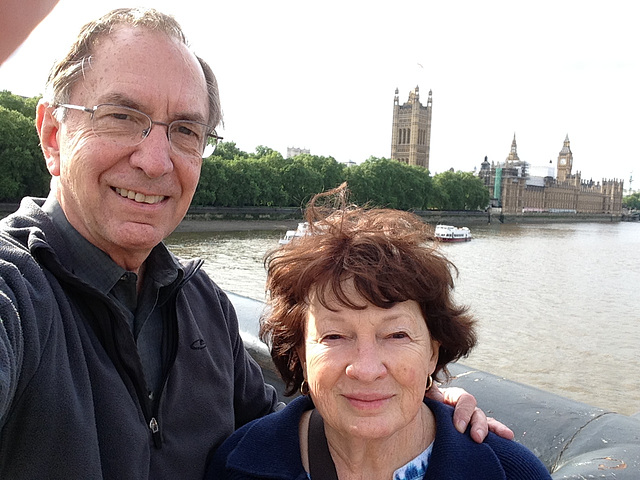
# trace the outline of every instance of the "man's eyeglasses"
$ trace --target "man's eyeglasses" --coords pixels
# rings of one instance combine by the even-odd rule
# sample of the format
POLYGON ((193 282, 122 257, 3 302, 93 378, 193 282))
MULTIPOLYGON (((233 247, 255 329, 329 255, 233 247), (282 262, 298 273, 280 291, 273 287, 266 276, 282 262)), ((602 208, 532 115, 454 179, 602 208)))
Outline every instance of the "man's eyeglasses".
POLYGON ((214 148, 222 137, 218 136, 213 128, 206 124, 190 120, 176 120, 169 123, 154 121, 146 114, 138 110, 124 106, 112 104, 101 104, 90 108, 82 106, 66 104, 60 104, 56 108, 66 108, 82 111, 91 114, 92 129, 96 136, 110 140, 122 146, 129 147, 139 145, 149 135, 154 124, 166 126, 168 140, 175 153, 187 157, 202 157, 209 138, 214 139, 210 143, 214 148))

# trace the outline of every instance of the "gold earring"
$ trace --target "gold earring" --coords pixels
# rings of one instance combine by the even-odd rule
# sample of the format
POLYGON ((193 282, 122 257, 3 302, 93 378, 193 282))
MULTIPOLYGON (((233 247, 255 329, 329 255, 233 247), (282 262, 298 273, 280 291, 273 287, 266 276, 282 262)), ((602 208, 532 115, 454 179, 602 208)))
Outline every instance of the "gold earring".
POLYGON ((310 391, 310 389, 307 381, 304 379, 301 384, 300 389, 300 393, 305 396, 309 395, 310 391))
POLYGON ((427 384, 425 390, 425 394, 429 391, 433 384, 433 380, 431 375, 429 374, 427 381, 427 384))

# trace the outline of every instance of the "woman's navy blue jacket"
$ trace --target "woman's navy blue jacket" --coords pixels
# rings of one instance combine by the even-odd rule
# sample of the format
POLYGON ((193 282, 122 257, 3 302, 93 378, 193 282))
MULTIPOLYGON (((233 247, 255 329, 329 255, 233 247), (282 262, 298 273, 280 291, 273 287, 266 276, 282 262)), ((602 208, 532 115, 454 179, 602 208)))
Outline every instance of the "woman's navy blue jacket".
MULTIPOLYGON (((301 397, 294 400, 284 409, 248 424, 237 431, 218 449, 208 470, 206 480, 266 479, 291 480, 308 480, 302 465, 299 445, 298 426, 303 412, 314 407, 309 397, 301 397)), ((453 409, 443 404, 425 399, 427 405, 435 415, 437 428, 435 439, 425 478, 443 480, 547 480, 551 478, 542 462, 524 446, 490 433, 481 445, 473 441, 468 434, 461 434, 455 428, 452 421, 453 409)))

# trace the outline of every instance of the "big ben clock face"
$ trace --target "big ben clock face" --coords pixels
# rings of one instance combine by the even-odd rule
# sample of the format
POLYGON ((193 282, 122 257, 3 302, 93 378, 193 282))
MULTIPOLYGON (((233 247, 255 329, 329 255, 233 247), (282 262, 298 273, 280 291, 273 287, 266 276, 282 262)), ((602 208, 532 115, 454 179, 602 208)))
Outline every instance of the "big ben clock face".
POLYGON ((566 159, 562 158, 562 160, 561 158, 559 162, 560 164, 561 165, 565 165, 566 163, 566 159))

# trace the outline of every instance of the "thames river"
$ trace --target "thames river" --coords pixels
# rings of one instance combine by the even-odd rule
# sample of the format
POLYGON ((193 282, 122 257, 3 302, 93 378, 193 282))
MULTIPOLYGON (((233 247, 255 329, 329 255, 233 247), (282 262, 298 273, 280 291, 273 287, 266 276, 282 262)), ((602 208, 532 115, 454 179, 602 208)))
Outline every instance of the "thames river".
MULTIPOLYGON (((526 224, 495 224, 472 227, 473 242, 442 245, 442 249, 459 269, 455 293, 459 302, 468 305, 478 320, 479 343, 472 354, 460 362, 468 366, 524 383, 602 408, 628 414, 640 412, 640 232, 640 223, 614 223, 526 224)), ((262 260, 265 252, 274 247, 284 231, 252 231, 244 232, 174 233, 166 242, 176 254, 186 257, 202 257, 205 261, 204 268, 223 289, 263 301, 265 276, 262 260)))

